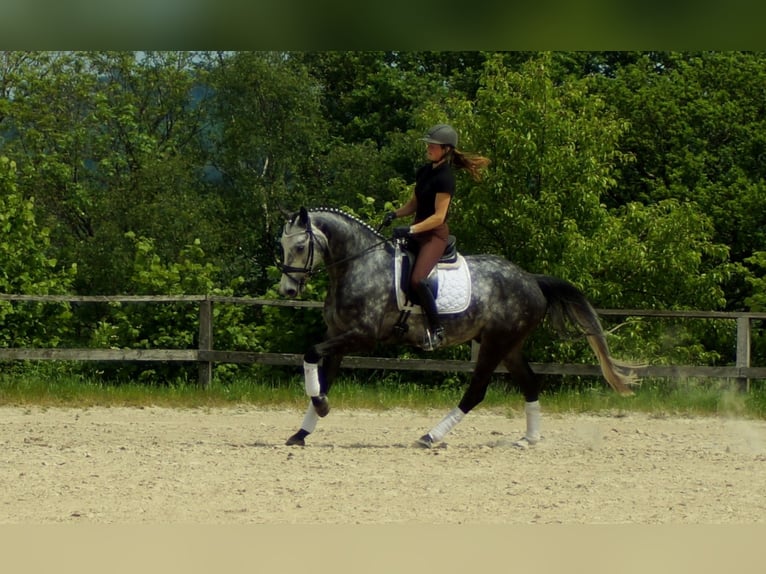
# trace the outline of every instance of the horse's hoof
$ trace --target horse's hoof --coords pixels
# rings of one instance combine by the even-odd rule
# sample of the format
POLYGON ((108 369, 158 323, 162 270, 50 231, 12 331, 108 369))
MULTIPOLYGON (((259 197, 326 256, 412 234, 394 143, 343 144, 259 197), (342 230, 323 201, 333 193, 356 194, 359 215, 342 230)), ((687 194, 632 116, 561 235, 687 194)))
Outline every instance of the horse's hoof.
POLYGON ((519 448, 525 450, 536 446, 540 439, 538 438, 530 438, 525 436, 512 443, 514 447, 519 448))
POLYGON ((289 438, 288 439, 285 444, 288 446, 305 446, 305 438, 309 433, 302 429, 301 429, 289 438))
POLYGON ((429 449, 433 447, 434 443, 433 439, 430 434, 426 434, 416 440, 414 446, 422 448, 427 448, 429 449))
POLYGON ((320 395, 315 397, 311 397, 312 403, 316 412, 319 417, 325 417, 330 411, 330 407, 329 402, 326 395, 320 395))

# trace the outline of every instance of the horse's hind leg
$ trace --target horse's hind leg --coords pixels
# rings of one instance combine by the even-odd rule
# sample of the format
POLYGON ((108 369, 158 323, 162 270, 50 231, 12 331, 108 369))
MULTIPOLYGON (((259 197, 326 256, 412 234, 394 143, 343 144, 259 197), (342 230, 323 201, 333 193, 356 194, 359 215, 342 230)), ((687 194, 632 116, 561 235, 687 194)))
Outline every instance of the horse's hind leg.
POLYGON ((480 348, 476 366, 472 375, 471 381, 458 406, 451 410, 433 429, 416 441, 416 445, 429 448, 439 441, 458 424, 467 413, 484 400, 491 376, 503 357, 507 347, 500 342, 484 342, 480 348))
POLYGON ((540 440, 541 413, 539 399, 541 384, 539 378, 532 370, 519 347, 506 356, 503 361, 512 379, 518 383, 525 398, 526 431, 524 436, 513 444, 524 449, 535 444, 540 440))

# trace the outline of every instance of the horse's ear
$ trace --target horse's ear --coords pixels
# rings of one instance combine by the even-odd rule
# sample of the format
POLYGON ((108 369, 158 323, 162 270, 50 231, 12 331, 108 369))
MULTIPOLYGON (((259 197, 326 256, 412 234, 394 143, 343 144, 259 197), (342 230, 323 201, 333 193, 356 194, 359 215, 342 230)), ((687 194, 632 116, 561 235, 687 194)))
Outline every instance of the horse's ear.
POLYGON ((305 207, 301 207, 300 209, 299 216, 299 221, 301 225, 307 228, 309 227, 309 217, 308 212, 305 207))

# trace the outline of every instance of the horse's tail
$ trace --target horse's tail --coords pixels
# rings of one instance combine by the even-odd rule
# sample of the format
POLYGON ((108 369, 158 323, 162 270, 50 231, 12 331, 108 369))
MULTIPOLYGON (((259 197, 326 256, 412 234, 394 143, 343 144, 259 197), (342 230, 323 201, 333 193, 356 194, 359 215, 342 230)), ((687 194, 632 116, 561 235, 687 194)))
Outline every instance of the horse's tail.
POLYGON ((566 332, 566 320, 575 325, 584 333, 589 344, 598 358, 603 375, 612 388, 619 393, 625 395, 633 395, 629 385, 635 384, 635 376, 621 372, 626 365, 620 365, 611 357, 605 335, 597 314, 582 292, 569 282, 553 277, 542 275, 534 275, 538 284, 548 302, 548 315, 554 327, 560 332, 566 332))

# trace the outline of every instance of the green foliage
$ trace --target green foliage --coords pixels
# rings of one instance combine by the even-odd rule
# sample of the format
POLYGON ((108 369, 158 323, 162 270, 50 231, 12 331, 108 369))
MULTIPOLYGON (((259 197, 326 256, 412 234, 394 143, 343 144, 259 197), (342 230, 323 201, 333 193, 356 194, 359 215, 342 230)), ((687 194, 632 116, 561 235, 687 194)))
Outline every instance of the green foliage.
POLYGON ((351 52, 314 52, 293 54, 293 59, 301 62, 315 79, 320 89, 323 115, 331 122, 333 131, 345 142, 352 143, 374 142, 377 147, 384 146, 390 133, 406 130, 410 125, 412 109, 432 85, 430 75, 422 73, 423 69, 412 62, 403 61, 408 55, 388 52, 355 51, 351 52))
MULTIPOLYGON (((615 206, 634 201, 649 204, 671 197, 682 203, 693 202, 710 218, 713 226, 712 243, 727 245, 732 262, 740 264, 756 250, 763 249, 766 212, 763 208, 766 140, 766 118, 764 114, 763 87, 766 77, 766 59, 762 53, 736 52, 704 52, 700 53, 670 53, 659 59, 651 54, 645 54, 617 71, 614 77, 598 82, 599 90, 611 107, 630 123, 630 129, 623 134, 620 144, 621 151, 634 157, 636 161, 621 170, 616 187, 608 199, 609 204, 615 206)), ((748 294, 745 278, 740 270, 723 283, 727 309, 741 309, 748 294)))
POLYGON ((748 279, 748 283, 753 287, 753 294, 745 301, 752 311, 766 311, 766 251, 758 251, 744 261, 756 270, 757 275, 751 275, 748 279))
POLYGON ((74 53, 33 53, 13 64, 16 73, 4 127, 10 135, 2 147, 19 164, 20 189, 25 196, 34 194, 38 201, 38 218, 51 228, 61 262, 76 262, 81 268, 75 287, 86 293, 115 293, 124 291, 132 248, 123 236, 126 231, 163 239, 159 244, 165 255, 174 254, 198 235, 216 237, 203 214, 210 200, 200 193, 199 184, 203 161, 199 138, 202 106, 190 102, 198 74, 194 73, 192 54, 180 52, 146 53, 140 58, 130 52, 82 52, 74 53))
POLYGON ((306 69, 281 53, 248 53, 211 55, 207 80, 215 96, 210 103, 206 141, 209 164, 218 178, 211 182, 211 191, 219 197, 220 203, 212 215, 220 224, 215 233, 226 247, 223 255, 231 267, 224 270, 227 275, 246 277, 244 288, 251 293, 261 292, 269 287, 267 268, 274 263, 275 239, 281 229, 284 211, 293 211, 302 205, 314 205, 324 192, 322 186, 322 160, 328 149, 328 136, 325 118, 320 114, 318 90, 306 69))
MULTIPOLYGON (((589 94, 587 79, 556 83, 552 77, 550 55, 544 55, 525 64, 519 72, 506 68, 501 57, 488 59, 475 102, 458 99, 449 100, 449 114, 461 135, 461 147, 487 155, 493 162, 483 181, 479 185, 465 178, 455 199, 453 226, 458 236, 467 240, 466 251, 499 253, 531 270, 550 273, 555 271, 568 245, 582 235, 593 234, 607 216, 599 199, 614 182, 613 172, 623 157, 614 146, 625 125, 606 110, 599 98, 589 94)), ((438 120, 438 103, 423 109, 429 123, 438 120)))
MULTIPOLYGON (((321 341, 326 329, 322 316, 321 310, 314 308, 287 308, 275 306, 268 306, 263 308, 255 332, 265 352, 296 353, 305 353, 310 346, 321 341)), ((318 300, 323 297, 326 287, 326 283, 313 281, 306 285, 303 295, 303 299, 318 300)), ((264 293, 263 298, 279 299, 275 286, 264 293)))
MULTIPOLYGON (((766 251, 756 251, 753 255, 744 261, 753 270, 747 279, 752 289, 751 294, 745 301, 750 310, 756 312, 766 312, 766 251)), ((761 321, 750 325, 754 326, 752 334, 752 348, 751 352, 754 357, 762 357, 766 356, 766 330, 764 327, 764 322, 761 321)))
MULTIPOLYGON (((380 199, 384 200, 392 197, 389 182, 399 176, 395 168, 385 161, 369 161, 378 156, 378 152, 371 140, 360 143, 338 143, 331 146, 324 156, 322 169, 318 173, 319 178, 316 182, 317 190, 308 201, 309 206, 328 206, 352 209, 360 198, 380 199)), ((370 218, 380 214, 368 213, 370 218)), ((368 201, 364 199, 362 205, 368 201)))
MULTIPOLYGON (((75 265, 62 269, 54 255, 47 229, 39 227, 36 220, 33 198, 25 199, 17 192, 15 163, 5 156, 0 156, 0 292, 13 294, 50 295, 66 293, 70 289, 77 270, 75 265)), ((48 304, 28 302, 14 303, 0 300, 0 346, 56 346, 71 332, 71 313, 68 304, 48 304)))
POLYGON ((614 211, 594 235, 580 237, 579 241, 569 243, 562 259, 562 271, 569 268, 571 276, 598 306, 612 308, 689 308, 720 309, 726 304, 721 285, 732 271, 732 266, 728 264, 728 251, 725 246, 712 243, 713 229, 710 219, 689 203, 681 204, 673 199, 646 206, 639 203, 630 203, 614 211))
MULTIPOLYGON (((199 311, 197 303, 180 302, 163 304, 111 303, 108 317, 101 319, 94 328, 90 344, 95 347, 101 346, 152 349, 150 348, 178 349, 198 347, 199 311)), ((130 292, 141 295, 232 295, 241 278, 225 288, 217 287, 219 269, 208 261, 199 240, 183 248, 175 261, 165 261, 157 254, 153 240, 128 234, 128 239, 134 244, 135 254, 131 277, 130 292)), ((214 304, 213 309, 214 330, 213 339, 218 348, 234 350, 258 350, 262 348, 258 336, 258 328, 252 324, 246 308, 240 305, 214 304)), ((228 364, 218 370, 219 377, 237 368, 228 364)), ((158 371, 142 370, 140 376, 146 378, 154 377, 158 371)), ((158 372, 166 379, 172 368, 166 367, 158 372)))

